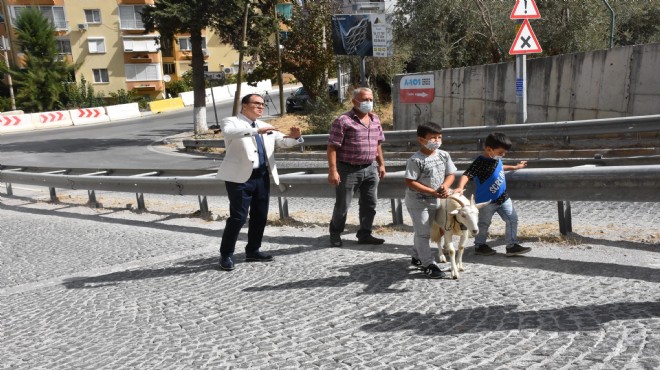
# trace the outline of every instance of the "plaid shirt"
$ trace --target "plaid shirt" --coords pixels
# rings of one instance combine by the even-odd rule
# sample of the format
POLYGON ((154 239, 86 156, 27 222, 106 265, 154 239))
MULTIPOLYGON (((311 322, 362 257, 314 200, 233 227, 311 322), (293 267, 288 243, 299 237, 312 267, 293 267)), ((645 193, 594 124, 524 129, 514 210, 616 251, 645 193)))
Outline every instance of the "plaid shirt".
POLYGON ((385 139, 379 118, 376 114, 368 113, 371 123, 368 128, 361 122, 354 109, 339 116, 332 124, 329 135, 328 144, 337 147, 337 161, 358 165, 372 163, 376 158, 378 145, 386 140, 385 139))

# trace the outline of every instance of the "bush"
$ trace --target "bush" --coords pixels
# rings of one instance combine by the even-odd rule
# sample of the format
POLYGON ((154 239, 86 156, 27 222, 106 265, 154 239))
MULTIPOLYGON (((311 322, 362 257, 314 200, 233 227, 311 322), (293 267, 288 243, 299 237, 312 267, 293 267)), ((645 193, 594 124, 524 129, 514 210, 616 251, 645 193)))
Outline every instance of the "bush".
POLYGON ((304 112, 308 114, 305 118, 308 128, 308 132, 305 134, 328 134, 332 123, 340 114, 344 112, 345 108, 330 97, 318 97, 315 102, 310 102, 304 112))

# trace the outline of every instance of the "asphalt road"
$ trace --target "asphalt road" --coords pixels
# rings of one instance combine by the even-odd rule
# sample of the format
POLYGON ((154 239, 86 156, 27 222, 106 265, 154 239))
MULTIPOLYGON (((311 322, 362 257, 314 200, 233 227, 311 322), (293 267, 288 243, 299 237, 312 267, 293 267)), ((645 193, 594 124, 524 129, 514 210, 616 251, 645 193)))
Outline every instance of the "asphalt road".
MULTIPOLYGON (((194 130, 192 107, 181 110, 150 115, 136 119, 93 125, 77 126, 0 135, 0 164, 16 166, 49 167, 122 168, 185 169, 205 169, 217 167, 218 163, 213 158, 175 153, 169 150, 159 150, 158 145, 163 138, 194 130)), ((218 120, 231 115, 233 101, 216 102, 218 120)), ((207 109, 207 125, 215 125, 215 115, 212 104, 207 109)), ((279 101, 279 93, 274 91, 270 93, 274 103, 279 101)), ((276 108, 271 106, 270 111, 275 112, 276 108)))

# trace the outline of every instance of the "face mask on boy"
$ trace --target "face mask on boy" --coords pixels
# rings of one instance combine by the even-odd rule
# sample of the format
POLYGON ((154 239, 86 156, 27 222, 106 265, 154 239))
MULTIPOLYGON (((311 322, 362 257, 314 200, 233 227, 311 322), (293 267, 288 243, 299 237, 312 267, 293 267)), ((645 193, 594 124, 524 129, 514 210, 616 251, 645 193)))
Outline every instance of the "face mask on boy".
POLYGON ((442 141, 438 141, 436 142, 427 140, 425 145, 424 145, 427 150, 433 151, 441 147, 442 141))

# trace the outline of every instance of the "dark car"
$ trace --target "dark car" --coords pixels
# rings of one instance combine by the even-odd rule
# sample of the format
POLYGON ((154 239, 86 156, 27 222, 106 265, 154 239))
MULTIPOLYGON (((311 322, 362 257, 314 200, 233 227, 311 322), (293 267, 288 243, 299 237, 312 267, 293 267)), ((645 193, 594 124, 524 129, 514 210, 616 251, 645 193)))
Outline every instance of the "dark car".
MULTIPOLYGON (((306 104, 308 104, 310 97, 304 87, 300 87, 293 92, 286 100, 286 112, 291 113, 297 110, 303 110, 306 104)), ((336 84, 328 84, 328 93, 331 98, 336 99, 338 98, 338 92, 336 88, 336 84)))
POLYGON ((286 99, 286 112, 291 113, 297 110, 302 110, 309 101, 310 97, 306 90, 302 86, 293 92, 291 96, 286 99))

